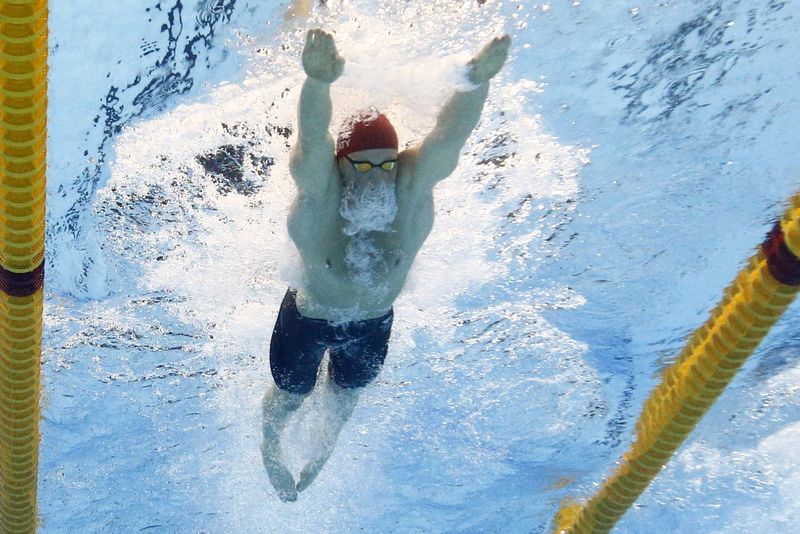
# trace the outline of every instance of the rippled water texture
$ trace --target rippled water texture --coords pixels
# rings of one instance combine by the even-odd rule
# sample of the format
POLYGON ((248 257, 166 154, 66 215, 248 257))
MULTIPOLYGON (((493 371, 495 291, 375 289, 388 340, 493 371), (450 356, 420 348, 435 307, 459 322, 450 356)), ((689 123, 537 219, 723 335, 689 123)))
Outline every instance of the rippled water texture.
MULTIPOLYGON (((546 532, 562 498, 588 496, 630 444, 643 399, 766 233, 798 184, 800 122, 796 28, 800 6, 794 1, 507 2, 330 0, 307 19, 284 22, 285 3, 241 0, 149 3, 84 1, 52 3, 51 32, 48 265, 40 492, 43 532, 546 532), (335 125, 352 110, 375 104, 392 117, 403 144, 414 144, 427 133, 450 90, 461 82, 459 67, 491 37, 507 31, 514 37, 511 61, 493 83, 483 118, 464 150, 458 170, 436 188, 436 225, 398 302, 389 357, 378 381, 368 387, 321 476, 293 505, 279 502, 261 466, 259 401, 270 380, 266 350, 281 296, 298 274, 297 259, 285 231, 286 211, 294 193, 287 166, 302 75, 299 59, 306 28, 319 26, 333 31, 348 68, 334 87, 335 125)), ((793 306, 673 460, 617 527, 617 532, 800 530, 796 449, 800 437, 796 310, 793 306)), ((288 430, 291 465, 297 469, 318 440, 316 423, 331 399, 315 393, 288 430)))

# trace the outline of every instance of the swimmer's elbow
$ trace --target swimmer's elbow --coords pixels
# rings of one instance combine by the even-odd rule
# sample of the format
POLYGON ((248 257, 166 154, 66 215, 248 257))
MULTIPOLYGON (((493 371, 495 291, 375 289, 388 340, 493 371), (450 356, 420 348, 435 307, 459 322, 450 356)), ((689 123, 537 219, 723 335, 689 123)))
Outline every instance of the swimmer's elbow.
POLYGON ((289 166, 289 172, 293 179, 297 180, 297 177, 303 175, 304 157, 303 152, 298 148, 298 144, 290 151, 289 166))
POLYGON ((424 174, 431 182, 436 183, 450 176, 457 169, 460 154, 458 150, 438 150, 433 153, 426 154, 428 157, 421 158, 420 165, 420 174, 424 174))
POLYGON ((456 170, 463 144, 456 140, 438 135, 439 132, 433 132, 414 153, 414 161, 418 176, 425 176, 431 183, 436 183, 448 177, 456 170))
POLYGON ((309 173, 319 173, 321 169, 327 169, 333 160, 334 148, 332 138, 328 135, 318 139, 310 139, 305 136, 300 136, 292 148, 290 155, 289 167, 290 171, 294 176, 298 176, 309 173))
POLYGON ((448 177, 454 173, 458 165, 459 158, 459 154, 446 154, 434 161, 434 167, 431 172, 432 178, 437 182, 442 180, 448 177))

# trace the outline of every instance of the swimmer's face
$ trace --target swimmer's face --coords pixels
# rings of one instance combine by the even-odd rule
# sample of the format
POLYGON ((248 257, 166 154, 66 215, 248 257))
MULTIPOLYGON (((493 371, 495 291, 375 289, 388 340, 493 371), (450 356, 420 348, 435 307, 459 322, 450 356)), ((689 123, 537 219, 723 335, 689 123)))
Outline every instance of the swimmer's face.
POLYGON ((353 152, 345 156, 340 157, 337 162, 340 172, 344 180, 345 185, 366 181, 378 181, 387 184, 394 183, 397 173, 397 163, 398 151, 390 148, 383 149, 369 149, 353 152))

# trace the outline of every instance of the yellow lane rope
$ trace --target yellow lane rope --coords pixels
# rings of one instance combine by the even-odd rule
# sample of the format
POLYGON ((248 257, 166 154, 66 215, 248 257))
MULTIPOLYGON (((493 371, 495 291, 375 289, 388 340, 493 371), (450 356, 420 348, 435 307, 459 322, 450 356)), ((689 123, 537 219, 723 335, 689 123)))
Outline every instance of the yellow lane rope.
POLYGON ((662 380, 646 401, 638 423, 636 441, 624 455, 616 471, 586 504, 565 503, 555 517, 555 532, 573 534, 604 533, 609 531, 632 504, 671 457, 795 297, 800 286, 800 193, 792 198, 791 205, 757 253, 725 292, 724 297, 707 322, 695 332, 675 363, 664 371, 662 380))
POLYGON ((2 135, 2 197, 0 201, 0 322, 0 533, 34 533, 38 521, 36 504, 38 467, 40 370, 44 241, 47 83, 47 0, 3 0, 0 4, 0 131, 2 135))

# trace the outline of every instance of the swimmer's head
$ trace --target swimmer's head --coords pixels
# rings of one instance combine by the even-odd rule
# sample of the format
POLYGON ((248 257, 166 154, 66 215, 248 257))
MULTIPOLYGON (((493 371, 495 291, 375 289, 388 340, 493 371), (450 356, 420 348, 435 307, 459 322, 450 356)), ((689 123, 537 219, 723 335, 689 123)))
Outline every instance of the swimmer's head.
POLYGON ((336 158, 343 158, 355 152, 372 149, 387 149, 398 150, 398 140, 396 132, 388 118, 373 108, 368 110, 355 113, 344 121, 339 133, 336 144, 336 158))
POLYGON ((344 124, 340 133, 336 148, 337 163, 342 181, 342 199, 340 213, 346 223, 343 230, 348 236, 367 231, 385 231, 394 219, 397 212, 395 189, 397 171, 398 143, 395 131, 388 119, 383 115, 374 110, 352 115, 344 124))
POLYGON ((345 230, 348 235, 364 230, 384 230, 393 220, 397 211, 396 196, 397 158, 398 154, 396 150, 391 148, 376 148, 357 151, 338 159, 337 163, 341 179, 342 191, 342 207, 341 214, 353 231, 345 230))

